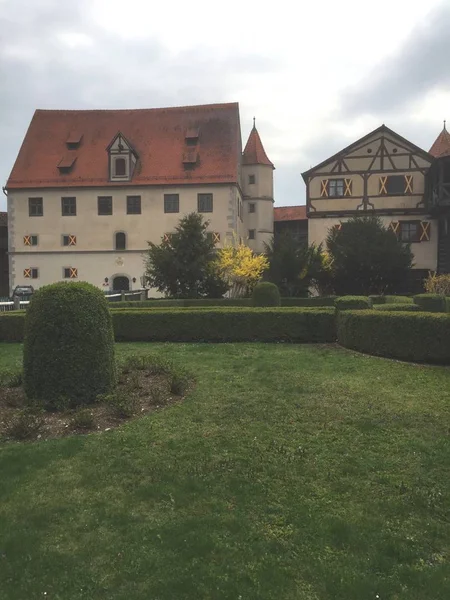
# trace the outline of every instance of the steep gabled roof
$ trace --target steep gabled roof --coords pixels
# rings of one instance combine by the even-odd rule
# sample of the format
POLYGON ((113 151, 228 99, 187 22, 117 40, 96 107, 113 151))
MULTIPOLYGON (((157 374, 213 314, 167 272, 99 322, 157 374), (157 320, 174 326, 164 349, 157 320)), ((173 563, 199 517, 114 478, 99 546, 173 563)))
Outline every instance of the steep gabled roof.
POLYGON ((241 149, 239 107, 236 103, 171 108, 126 110, 36 110, 7 183, 7 189, 45 187, 70 187, 199 184, 218 183, 238 183, 238 166, 241 149), (109 181, 108 147, 119 130, 135 150, 139 158, 131 181, 109 181), (197 129, 200 135, 196 142, 199 158, 195 167, 187 169, 183 163, 183 156, 187 149, 186 130, 197 129), (76 156, 76 160, 69 172, 57 168, 58 164, 68 151, 67 141, 74 130, 82 138, 79 147, 69 151, 76 156))
POLYGON ((254 124, 243 153, 242 162, 245 165, 256 165, 258 164, 271 166, 273 169, 274 166, 267 156, 258 132, 254 124))
POLYGON ((444 121, 444 126, 442 130, 428 152, 437 158, 443 156, 450 155, 450 134, 447 130, 444 121))
POLYGON ((300 205, 296 206, 274 207, 274 222, 289 221, 306 220, 307 218, 305 205, 300 205))
POLYGON ((362 137, 335 154, 301 174, 306 183, 309 175, 323 166, 327 165, 330 162, 343 156, 362 145, 373 136, 379 133, 386 133, 395 138, 402 144, 406 145, 418 155, 431 162, 432 162, 434 157, 429 153, 417 146, 388 127, 384 124, 362 137))

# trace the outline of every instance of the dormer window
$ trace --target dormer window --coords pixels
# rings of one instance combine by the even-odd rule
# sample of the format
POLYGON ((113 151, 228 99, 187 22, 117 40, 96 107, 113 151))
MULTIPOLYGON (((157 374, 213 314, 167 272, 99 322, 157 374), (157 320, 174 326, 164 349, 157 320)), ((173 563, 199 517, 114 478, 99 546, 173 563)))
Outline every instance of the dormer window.
POLYGON ((77 131, 72 131, 68 136, 66 143, 68 149, 76 149, 80 146, 83 135, 81 132, 77 131))
POLYGON ((132 179, 134 169, 137 163, 138 157, 136 152, 129 141, 119 132, 114 138, 107 149, 109 157, 109 165, 110 181, 128 181, 132 179))
POLYGON ((114 161, 114 176, 118 177, 122 177, 126 175, 126 163, 125 158, 115 158, 114 161))

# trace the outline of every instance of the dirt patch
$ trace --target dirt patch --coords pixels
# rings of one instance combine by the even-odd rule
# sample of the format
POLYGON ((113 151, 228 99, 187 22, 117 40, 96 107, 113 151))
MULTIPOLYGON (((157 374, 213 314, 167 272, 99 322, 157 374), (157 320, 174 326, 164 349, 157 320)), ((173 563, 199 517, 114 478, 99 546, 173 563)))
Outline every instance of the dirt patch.
POLYGON ((73 409, 51 412, 29 406, 22 387, 0 387, 0 437, 3 441, 26 440, 41 440, 64 437, 68 435, 92 433, 106 431, 118 427, 126 421, 143 416, 182 401, 193 386, 193 379, 171 372, 155 373, 148 366, 139 368, 126 367, 119 374, 117 389, 114 393, 92 404, 73 409))

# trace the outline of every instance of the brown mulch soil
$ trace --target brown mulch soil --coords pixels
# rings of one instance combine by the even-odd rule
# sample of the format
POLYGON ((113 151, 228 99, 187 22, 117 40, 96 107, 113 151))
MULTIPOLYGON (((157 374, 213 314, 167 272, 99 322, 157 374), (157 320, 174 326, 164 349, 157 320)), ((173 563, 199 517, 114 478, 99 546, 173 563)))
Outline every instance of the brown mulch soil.
POLYGON ((184 395, 176 395, 171 393, 170 386, 171 377, 167 374, 153 375, 144 370, 134 370, 120 376, 115 396, 124 399, 126 408, 125 413, 112 402, 100 402, 81 407, 76 410, 68 410, 55 412, 39 411, 37 418, 41 423, 39 430, 34 432, 30 430, 30 435, 11 435, 11 423, 14 423, 27 406, 26 398, 22 387, 0 387, 0 439, 6 440, 21 439, 22 441, 58 438, 70 435, 92 433, 106 431, 119 426, 126 421, 146 415, 152 412, 182 401, 189 390, 184 390, 184 395), (78 423, 83 413, 83 421, 86 421, 86 412, 88 423, 84 426, 78 423))

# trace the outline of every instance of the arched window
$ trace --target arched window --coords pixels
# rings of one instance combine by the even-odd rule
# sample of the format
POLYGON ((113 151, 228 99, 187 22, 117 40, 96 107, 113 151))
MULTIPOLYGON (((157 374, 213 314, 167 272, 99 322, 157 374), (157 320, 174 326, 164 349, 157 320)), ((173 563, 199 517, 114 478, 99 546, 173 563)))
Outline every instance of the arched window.
POLYGON ((117 232, 115 235, 115 249, 118 250, 125 250, 126 248, 126 234, 123 232, 117 232))
POLYGON ((114 163, 115 169, 115 176, 125 176, 126 174, 126 165, 125 158, 116 158, 114 163))

